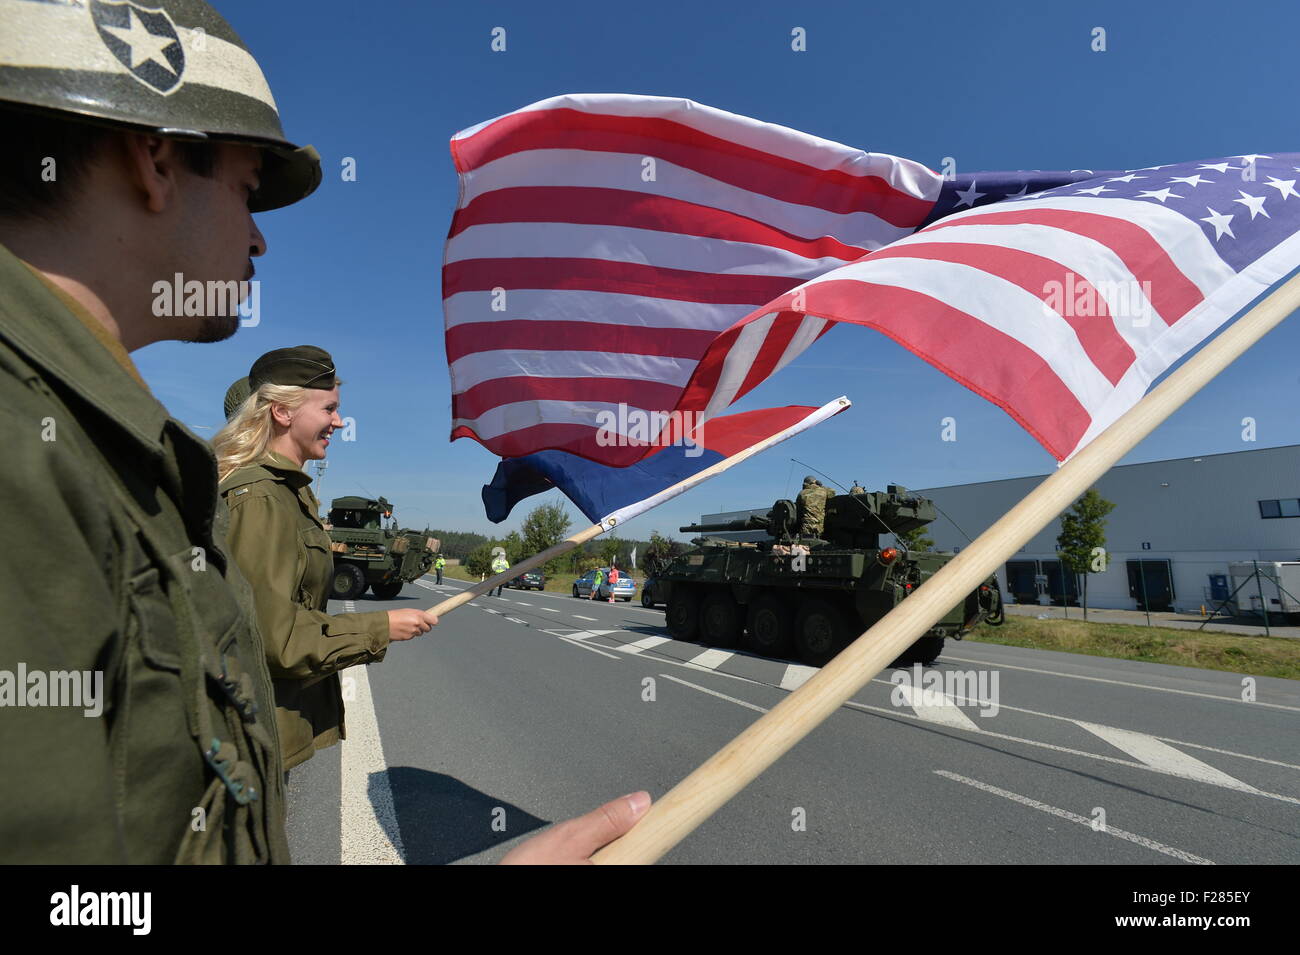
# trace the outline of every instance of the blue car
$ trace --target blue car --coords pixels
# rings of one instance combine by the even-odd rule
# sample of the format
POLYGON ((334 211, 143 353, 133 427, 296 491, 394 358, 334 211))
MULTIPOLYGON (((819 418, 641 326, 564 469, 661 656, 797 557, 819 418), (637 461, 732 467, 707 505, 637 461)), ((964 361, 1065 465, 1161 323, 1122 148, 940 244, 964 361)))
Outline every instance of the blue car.
MULTIPOLYGON (((613 589, 613 596, 629 603, 636 594, 636 586, 633 580, 620 571, 619 578, 613 589)), ((592 589, 597 572, 594 569, 576 580, 571 593, 575 597, 590 598, 592 589)), ((608 582, 609 568, 601 568, 602 582, 595 599, 608 599, 610 595, 610 586, 608 582)))

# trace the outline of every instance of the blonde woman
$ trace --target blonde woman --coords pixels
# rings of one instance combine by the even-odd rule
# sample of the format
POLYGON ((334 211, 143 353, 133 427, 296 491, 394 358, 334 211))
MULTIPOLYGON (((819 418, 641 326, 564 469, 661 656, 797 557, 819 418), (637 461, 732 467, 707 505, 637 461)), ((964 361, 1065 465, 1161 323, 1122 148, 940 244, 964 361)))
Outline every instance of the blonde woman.
POLYGON ((330 540, 318 517, 319 506, 303 468, 307 460, 324 459, 332 432, 340 426, 338 381, 331 356, 323 349, 307 345, 269 351, 254 363, 246 381, 236 382, 226 397, 227 424, 213 439, 221 492, 230 514, 229 543, 232 556, 253 589, 257 616, 275 689, 279 738, 286 770, 344 738, 344 711, 339 670, 383 659, 390 642, 411 639, 437 625, 437 617, 416 609, 330 615, 325 613, 333 565, 330 540))

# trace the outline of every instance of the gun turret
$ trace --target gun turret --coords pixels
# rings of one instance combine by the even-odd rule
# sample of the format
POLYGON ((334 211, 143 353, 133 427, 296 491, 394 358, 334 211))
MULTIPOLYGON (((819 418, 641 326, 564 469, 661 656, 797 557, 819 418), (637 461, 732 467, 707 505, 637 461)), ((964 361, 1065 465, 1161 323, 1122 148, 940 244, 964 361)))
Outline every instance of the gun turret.
POLYGON ((938 517, 933 501, 913 494, 902 486, 890 485, 886 491, 837 496, 828 501, 824 537, 838 546, 872 548, 878 548, 878 536, 883 533, 905 533, 930 524, 938 517))

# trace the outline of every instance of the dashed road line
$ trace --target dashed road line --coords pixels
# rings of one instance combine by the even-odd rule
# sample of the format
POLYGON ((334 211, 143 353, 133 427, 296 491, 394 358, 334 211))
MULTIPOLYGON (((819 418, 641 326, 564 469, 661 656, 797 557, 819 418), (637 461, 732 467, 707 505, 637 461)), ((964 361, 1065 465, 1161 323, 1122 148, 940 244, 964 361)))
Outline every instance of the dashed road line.
POLYGON ((593 618, 581 615, 573 614, 575 618, 589 621, 596 622, 598 618, 593 618))
POLYGON ((505 620, 519 624, 525 625, 529 622, 519 618, 512 617, 508 617, 504 617, 505 620))
POLYGON ((1213 694, 1104 678, 1008 664, 1003 663, 950 656, 945 654, 944 661, 966 662, 999 669, 1013 669, 1072 679, 1104 683, 1135 688, 1190 696, 1257 707, 1265 707, 1296 712, 1300 712, 1300 706, 1294 706, 1263 702, 1256 700, 1247 704, 1240 697, 1224 696, 1213 694))
MULTIPOLYGON (((1004 789, 944 770, 933 770, 935 774, 1063 819, 1092 828, 1093 820, 1004 789)), ((1205 865, 1215 865, 1212 861, 1185 851, 1159 843, 1154 840, 1107 825, 1103 828, 1095 830, 1192 864, 1205 865)))
POLYGON ((659 674, 664 678, 712 696, 720 698, 746 708, 762 713, 767 713, 768 709, 749 702, 735 698, 719 692, 672 676, 668 674, 659 674))
POLYGON ((558 638, 562 641, 576 647, 593 652, 618 662, 619 658, 616 654, 611 654, 595 647, 590 646, 572 637, 562 636, 558 638))

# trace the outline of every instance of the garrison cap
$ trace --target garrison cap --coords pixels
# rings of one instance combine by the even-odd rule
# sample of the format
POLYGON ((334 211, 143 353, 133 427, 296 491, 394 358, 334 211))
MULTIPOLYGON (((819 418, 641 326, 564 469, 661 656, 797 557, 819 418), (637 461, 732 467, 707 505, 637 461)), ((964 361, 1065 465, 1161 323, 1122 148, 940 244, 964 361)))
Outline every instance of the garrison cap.
POLYGON ((223 408, 226 419, 230 420, 238 409, 250 395, 252 391, 247 377, 242 377, 233 383, 226 393, 223 404, 223 408))
POLYGON ((321 182, 319 155, 312 146, 298 147, 286 139, 274 99, 259 66, 232 27, 203 0, 0 0, 0 104, 64 115, 67 119, 127 128, 183 140, 239 143, 260 149, 263 159, 259 190, 250 198, 249 211, 259 212, 288 205, 311 194, 321 182))
POLYGON ((319 347, 307 345, 272 350, 256 360, 249 372, 248 379, 250 391, 266 384, 290 385, 331 391, 336 385, 336 371, 331 355, 319 347))

